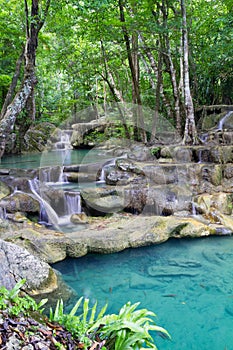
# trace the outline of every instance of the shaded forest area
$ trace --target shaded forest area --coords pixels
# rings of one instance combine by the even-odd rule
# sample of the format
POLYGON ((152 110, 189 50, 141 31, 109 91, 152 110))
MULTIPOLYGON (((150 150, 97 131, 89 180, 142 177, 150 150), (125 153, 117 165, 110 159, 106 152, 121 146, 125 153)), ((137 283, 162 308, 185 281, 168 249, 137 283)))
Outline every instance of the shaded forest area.
POLYGON ((25 0, 21 2, 17 0, 0 0, 1 5, 0 20, 1 37, 0 42, 0 105, 1 109, 0 130, 1 156, 4 152, 7 139, 13 131, 19 142, 31 125, 47 121, 58 125, 64 120, 71 117, 77 122, 81 121, 79 112, 91 106, 90 120, 99 117, 98 104, 106 105, 114 102, 137 104, 135 139, 145 142, 153 142, 158 116, 161 115, 172 123, 178 135, 182 135, 183 143, 197 143, 196 125, 200 106, 223 105, 233 104, 233 8, 231 0, 220 1, 192 0, 94 0, 90 2, 79 0, 25 0), (144 130, 145 117, 140 106, 147 106, 153 110, 153 120, 151 134, 147 135, 144 130))

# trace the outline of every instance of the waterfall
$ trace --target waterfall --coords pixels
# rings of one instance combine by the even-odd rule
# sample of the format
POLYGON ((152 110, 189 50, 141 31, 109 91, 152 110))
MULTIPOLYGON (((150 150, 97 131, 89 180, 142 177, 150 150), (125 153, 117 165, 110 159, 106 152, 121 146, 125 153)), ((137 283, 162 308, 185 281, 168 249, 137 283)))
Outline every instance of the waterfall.
POLYGON ((196 216, 197 215, 196 206, 194 202, 191 202, 191 214, 192 216, 196 216))
POLYGON ((57 166, 53 167, 40 168, 39 180, 44 183, 67 183, 67 177, 64 173, 64 166, 57 166))
POLYGON ((46 217, 48 218, 48 223, 52 224, 55 228, 59 230, 59 218, 57 214, 48 202, 46 201, 38 194, 39 190, 39 180, 35 179, 31 180, 29 180, 29 184, 31 191, 35 197, 39 202, 41 206, 41 218, 45 219, 47 222, 46 217))
POLYGON ((82 213, 81 212, 81 203, 80 192, 65 192, 66 203, 67 207, 67 215, 78 214, 82 213))
POLYGON ((100 183, 104 183, 105 181, 105 169, 106 168, 102 167, 100 175, 98 182, 100 183))
POLYGON ((72 130, 61 130, 60 135, 60 140, 54 144, 55 148, 55 149, 60 150, 64 150, 72 149, 71 142, 72 130))
POLYGON ((103 164, 100 174, 99 178, 98 183, 105 183, 105 176, 106 172, 110 167, 115 166, 116 159, 112 159, 108 161, 104 164, 103 164))
POLYGON ((230 117, 233 112, 233 111, 228 111, 230 112, 226 113, 226 115, 219 121, 218 128, 219 131, 222 131, 223 129, 224 124, 229 117, 230 117))

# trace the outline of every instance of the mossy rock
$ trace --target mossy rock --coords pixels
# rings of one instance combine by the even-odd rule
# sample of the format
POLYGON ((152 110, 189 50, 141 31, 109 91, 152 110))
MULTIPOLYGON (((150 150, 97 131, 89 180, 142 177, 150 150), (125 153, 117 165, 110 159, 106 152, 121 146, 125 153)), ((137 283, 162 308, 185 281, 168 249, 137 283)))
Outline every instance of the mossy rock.
POLYGON ((0 199, 1 199, 9 195, 11 192, 10 188, 4 183, 5 182, 0 181, 0 199))

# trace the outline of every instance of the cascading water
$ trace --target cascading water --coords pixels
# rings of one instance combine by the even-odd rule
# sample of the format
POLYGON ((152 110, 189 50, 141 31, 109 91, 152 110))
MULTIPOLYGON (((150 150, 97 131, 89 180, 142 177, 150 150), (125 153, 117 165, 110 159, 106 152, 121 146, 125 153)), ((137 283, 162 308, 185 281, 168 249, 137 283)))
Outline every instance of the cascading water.
POLYGON ((70 219, 72 214, 79 214, 82 212, 81 203, 80 192, 76 191, 64 191, 64 196, 63 202, 65 202, 65 207, 63 211, 58 215, 56 211, 48 201, 43 198, 44 196, 40 194, 40 183, 38 179, 32 179, 34 180, 29 180, 29 184, 31 191, 35 198, 39 201, 40 205, 40 222, 47 225, 51 225, 58 230, 64 229, 64 226, 67 226, 71 224, 70 219))
POLYGON ((37 179, 32 179, 34 180, 29 180, 29 184, 31 191, 35 197, 39 202, 41 206, 41 214, 40 212, 41 219, 46 220, 48 217, 48 223, 53 225, 55 228, 59 230, 59 218, 56 212, 55 211, 48 202, 43 199, 39 194, 39 180, 37 179))
POLYGON ((69 215, 76 214, 80 214, 81 212, 81 202, 80 193, 78 192, 72 192, 68 191, 70 192, 65 192, 66 203, 67 213, 65 214, 69 215))
POLYGON ((101 170, 99 178, 98 183, 105 183, 105 178, 107 170, 111 167, 114 167, 115 165, 116 159, 112 159, 110 160, 103 165, 101 170))
POLYGON ((63 171, 65 167, 61 166, 54 166, 56 167, 51 167, 41 168, 39 178, 41 182, 46 183, 65 183, 67 182, 67 178, 63 171))
POLYGON ((233 111, 229 111, 219 122, 218 126, 218 130, 221 131, 223 130, 223 127, 228 118, 233 114, 233 111))
POLYGON ((61 150, 66 149, 64 150, 72 149, 71 142, 70 143, 73 130, 61 130, 60 136, 60 140, 54 144, 55 148, 56 149, 61 150))

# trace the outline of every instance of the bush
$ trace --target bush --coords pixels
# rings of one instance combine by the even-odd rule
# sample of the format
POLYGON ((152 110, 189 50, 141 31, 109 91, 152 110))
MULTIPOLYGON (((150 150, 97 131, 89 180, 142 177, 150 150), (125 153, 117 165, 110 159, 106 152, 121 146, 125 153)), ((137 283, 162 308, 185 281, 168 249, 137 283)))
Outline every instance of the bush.
MULTIPOLYGON (((107 303, 97 314, 97 301, 93 307, 89 307, 89 299, 84 299, 81 297, 77 302, 73 308, 68 314, 64 312, 63 300, 58 300, 55 310, 50 309, 49 320, 49 324, 53 323, 57 323, 70 333, 73 338, 78 340, 82 345, 82 349, 120 350, 130 350, 157 349, 153 339, 149 332, 153 331, 157 332, 165 338, 170 339, 170 336, 164 328, 157 326, 152 318, 156 314, 146 309, 142 309, 136 310, 140 303, 131 304, 129 301, 120 309, 119 314, 105 314, 107 307, 107 303), (78 309, 83 301, 82 312, 77 315, 78 309)), ((39 303, 36 303, 34 299, 27 295, 23 296, 19 295, 25 280, 20 280, 10 292, 4 287, 0 287, 0 311, 5 315, 16 316, 31 316, 36 314, 43 314, 42 306, 48 301, 44 299, 39 303)), ((64 349, 63 345, 56 341, 57 349, 61 344, 61 349, 64 349)), ((46 316, 42 315, 46 319, 46 316)))

